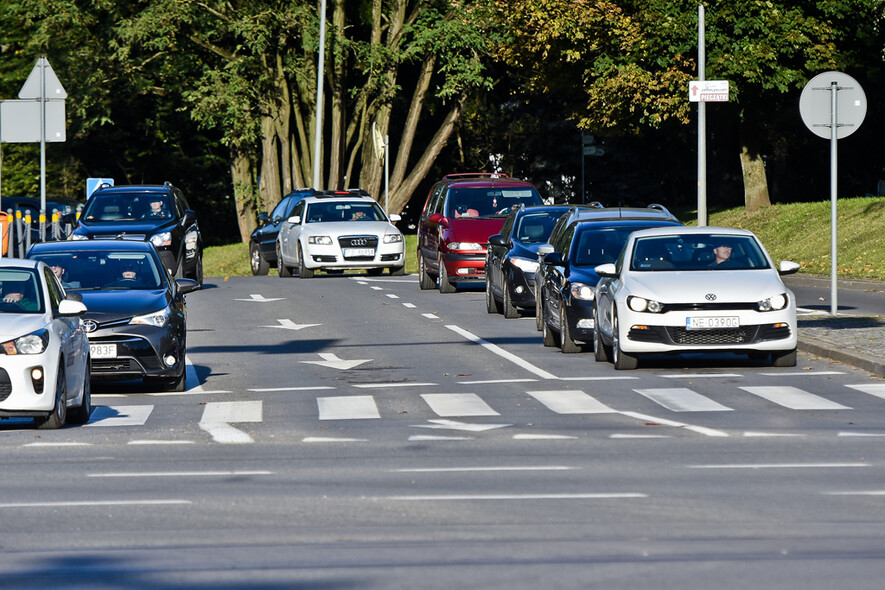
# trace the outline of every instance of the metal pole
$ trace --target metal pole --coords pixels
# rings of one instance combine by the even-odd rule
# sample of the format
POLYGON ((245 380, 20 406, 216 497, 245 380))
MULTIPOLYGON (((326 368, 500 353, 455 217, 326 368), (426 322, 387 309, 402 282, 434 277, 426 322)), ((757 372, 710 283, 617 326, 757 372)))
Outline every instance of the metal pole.
POLYGON ((834 81, 831 84, 831 141, 830 167, 831 177, 831 315, 836 315, 838 307, 837 302, 837 167, 838 123, 837 110, 838 82, 834 81))
MULTIPOLYGON (((698 226, 707 226, 706 176, 706 136, 705 113, 705 103, 702 99, 698 104, 698 178, 697 182, 698 214, 698 226)), ((698 5, 698 73, 699 81, 705 81, 705 14, 703 5, 698 5)))
POLYGON ((324 64, 325 42, 325 26, 326 0, 321 0, 321 5, 319 18, 320 22, 320 28, 319 51, 317 73, 317 94, 315 118, 316 118, 314 145, 313 170, 313 188, 318 190, 320 189, 321 143, 321 138, 323 115, 322 105, 323 99, 323 84, 324 64))
POLYGON ((39 216, 39 233, 41 242, 45 240, 46 182, 46 149, 45 132, 46 124, 45 120, 46 116, 46 84, 45 75, 47 62, 45 56, 41 56, 39 62, 41 70, 40 75, 40 158, 41 174, 40 178, 41 194, 41 202, 39 216))
POLYGON ((585 157, 584 148, 585 150, 584 141, 584 134, 582 131, 581 136, 581 188, 580 203, 584 205, 585 199, 585 157))

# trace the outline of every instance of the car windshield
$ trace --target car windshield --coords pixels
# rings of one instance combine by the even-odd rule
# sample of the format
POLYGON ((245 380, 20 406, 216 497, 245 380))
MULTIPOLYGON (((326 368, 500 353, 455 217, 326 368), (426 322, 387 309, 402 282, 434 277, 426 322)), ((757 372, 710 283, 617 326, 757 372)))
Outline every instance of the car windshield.
POLYGON ((645 237, 637 239, 634 244, 630 264, 631 271, 644 271, 678 270, 683 271, 734 270, 766 269, 770 266, 757 240, 752 235, 710 234, 690 234, 666 236, 645 237))
POLYGON ((40 287, 41 283, 36 271, 29 269, 0 268, 0 313, 44 313, 43 293, 40 287))
POLYGON ((546 212, 538 212, 526 213, 519 218, 516 229, 513 233, 517 241, 524 243, 545 243, 548 239, 557 220, 562 215, 562 211, 548 211, 546 212))
POLYGON ((485 217, 504 216, 510 213, 514 206, 518 207, 520 204, 531 205, 538 205, 542 204, 541 198, 533 187, 506 188, 490 187, 475 187, 473 188, 454 188, 450 190, 446 202, 445 216, 451 218, 469 217, 480 218, 485 217))
POLYGON ((148 290, 163 288, 161 267, 156 263, 154 257, 147 252, 107 250, 108 251, 38 253, 32 257, 46 263, 58 277, 66 290, 102 290, 125 289, 148 290))
POLYGON ((132 221, 144 219, 166 219, 172 216, 170 206, 167 195, 155 192, 140 192, 123 194, 110 192, 98 192, 90 196, 80 218, 91 222, 112 221, 132 221))
POLYGON ((373 202, 361 201, 344 202, 340 201, 328 202, 317 201, 307 204, 305 215, 305 223, 317 223, 359 221, 385 221, 386 217, 378 204, 373 202))
POLYGON ((630 234, 638 229, 643 229, 643 226, 623 226, 614 228, 578 228, 572 244, 571 256, 575 266, 587 266, 594 267, 602 264, 616 262, 630 234))

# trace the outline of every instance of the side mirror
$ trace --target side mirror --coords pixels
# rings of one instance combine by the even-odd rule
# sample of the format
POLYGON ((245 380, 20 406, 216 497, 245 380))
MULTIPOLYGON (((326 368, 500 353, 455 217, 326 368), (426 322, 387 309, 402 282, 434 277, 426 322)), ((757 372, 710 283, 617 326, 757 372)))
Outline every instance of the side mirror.
POLYGON ((502 247, 506 247, 507 243, 504 237, 500 234, 496 234, 489 237, 488 242, 490 245, 502 247))
POLYGON ((186 294, 200 289, 200 285, 196 280, 184 278, 177 278, 175 282, 179 291, 183 294, 186 294))
POLYGON ((612 278, 618 278, 618 273, 615 264, 611 263, 607 263, 595 267, 594 271, 597 275, 601 277, 612 278))
POLYGON ((395 223, 401 221, 401 216, 397 214, 391 214, 388 216, 391 223, 395 223))
POLYGON ((66 300, 68 300, 78 302, 82 302, 82 294, 78 292, 66 292, 66 300))
POLYGON ((438 213, 436 213, 431 215, 428 219, 429 222, 436 224, 440 224, 444 218, 442 214, 438 213))
POLYGON ((58 311, 59 315, 68 317, 79 316, 87 312, 87 308, 82 302, 69 299, 64 299, 59 304, 58 311))
POLYGON ((781 261, 779 264, 778 272, 781 276, 785 275, 793 274, 799 271, 800 267, 798 263, 790 261, 781 261))
POLYGON ((291 224, 295 225, 299 225, 301 222, 301 217, 297 215, 296 215, 289 217, 286 221, 291 224))
POLYGON ((265 223, 269 220, 269 216, 266 212, 262 212, 258 214, 257 219, 260 222, 265 223))
POLYGON ((554 251, 553 245, 546 243, 538 247, 537 252, 539 259, 543 258, 547 255, 554 251))
POLYGON ((543 263, 549 265, 563 265, 563 259, 561 253, 553 251, 547 254, 544 258, 543 263))

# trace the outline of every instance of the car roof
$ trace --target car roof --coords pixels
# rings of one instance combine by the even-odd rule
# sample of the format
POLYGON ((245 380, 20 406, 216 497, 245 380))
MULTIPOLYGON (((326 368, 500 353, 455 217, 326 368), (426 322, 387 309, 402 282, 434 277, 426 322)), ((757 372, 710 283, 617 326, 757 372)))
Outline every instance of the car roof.
POLYGON ((623 219, 661 219, 679 221, 676 217, 662 205, 652 204, 645 208, 635 207, 595 207, 587 208, 577 207, 574 214, 575 219, 587 220, 594 219, 616 220, 623 219))
MULTIPOLYGON (((583 219, 581 218, 572 223, 576 228, 595 227, 613 227, 632 226, 638 224, 651 228, 662 227, 685 227, 679 222, 671 219, 637 218, 597 219, 583 219)), ((636 230, 640 232, 645 230, 636 230)))
POLYGON ((115 194, 172 193, 175 187, 168 181, 161 185, 151 184, 123 185, 115 185, 103 184, 92 193, 92 196, 103 194, 115 194))
POLYGON ((29 250, 27 255, 43 253, 58 252, 82 252, 114 250, 141 252, 153 250, 153 246, 148 242, 140 240, 116 239, 95 239, 91 240, 63 241, 44 242, 33 244, 29 250))
POLYGON ((3 258, 0 262, 0 268, 20 268, 31 269, 35 268, 39 265, 39 261, 27 259, 9 258, 3 258))
POLYGON ((659 236, 706 234, 712 233, 739 236, 756 237, 750 230, 712 226, 688 226, 674 227, 670 227, 652 228, 648 229, 638 230, 631 235, 636 237, 659 236))
POLYGON ((492 185, 497 186, 534 186, 529 181, 513 178, 506 174, 500 173, 455 173, 446 175, 438 182, 451 186, 468 187, 476 187, 492 185))
POLYGON ((352 193, 339 193, 337 192, 334 194, 312 195, 301 200, 307 204, 319 202, 377 202, 372 197, 367 194, 364 195, 352 193))
POLYGON ((553 212, 566 211, 571 207, 568 205, 531 205, 527 206, 521 206, 517 211, 518 214, 526 214, 534 212, 553 212))

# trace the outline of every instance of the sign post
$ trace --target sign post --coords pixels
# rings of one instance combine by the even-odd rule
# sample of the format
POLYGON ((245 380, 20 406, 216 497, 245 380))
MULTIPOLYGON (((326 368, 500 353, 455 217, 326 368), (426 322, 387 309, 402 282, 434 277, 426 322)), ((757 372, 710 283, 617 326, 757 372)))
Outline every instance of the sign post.
POLYGON ((856 131, 864 120, 867 108, 867 101, 863 90, 857 81, 845 73, 830 71, 817 75, 805 85, 800 97, 800 114, 804 123, 815 135, 830 140, 830 152, 831 234, 831 315, 836 315, 838 310, 837 293, 837 163, 838 140, 848 136, 856 131))

